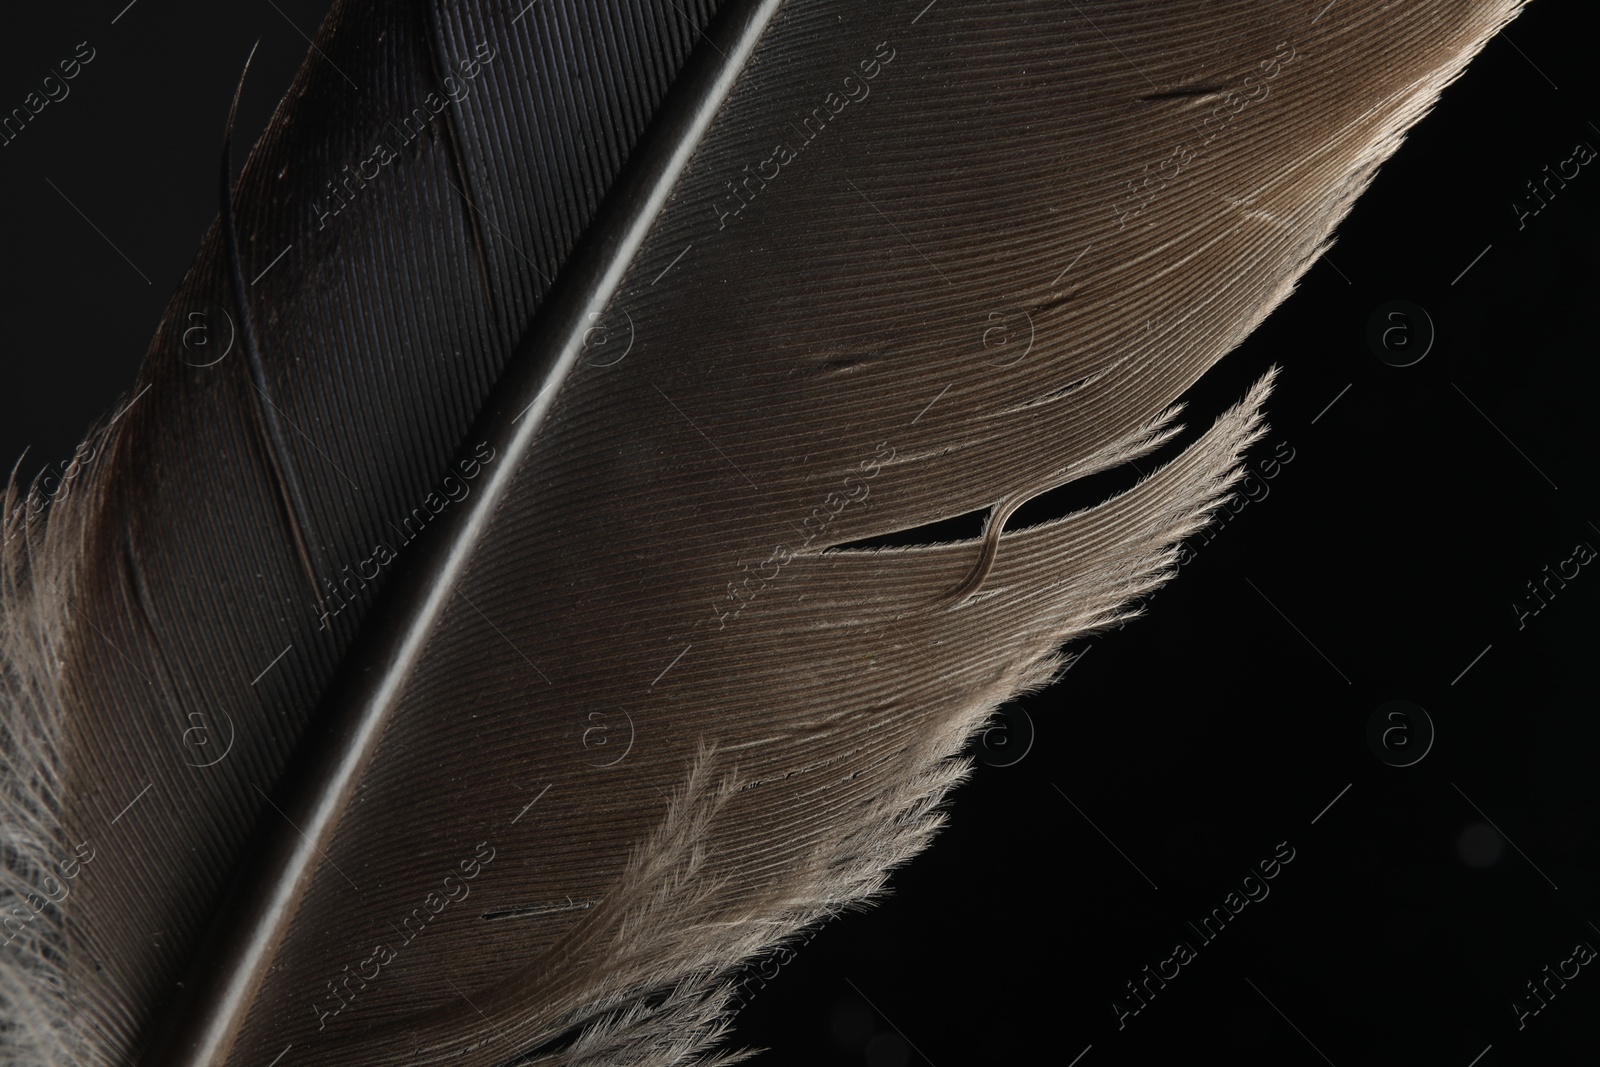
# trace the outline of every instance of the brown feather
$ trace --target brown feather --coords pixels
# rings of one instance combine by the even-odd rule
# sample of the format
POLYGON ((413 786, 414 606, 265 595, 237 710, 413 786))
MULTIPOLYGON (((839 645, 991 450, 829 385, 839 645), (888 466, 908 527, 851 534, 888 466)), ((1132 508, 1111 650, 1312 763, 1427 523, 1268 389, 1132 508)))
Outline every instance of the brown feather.
POLYGON ((438 1062, 664 1064, 704 1057, 722 1033, 732 971, 793 932, 870 897, 939 827, 938 802, 965 771, 958 750, 996 706, 1059 670, 1062 643, 1132 616, 1239 477, 1239 456, 1260 434, 1270 374, 1176 458, 1114 498, 1037 527, 1006 529, 1012 509, 1050 489, 1134 462, 1172 440, 1183 393, 1290 292, 1383 159, 1519 3, 1344 2, 1323 10, 1231 0, 1141 6, 1002 0, 923 7, 730 0, 694 46, 675 5, 540 5, 519 22, 508 9, 340 3, 317 43, 367 94, 312 62, 243 171, 235 199, 239 270, 214 230, 153 344, 139 404, 101 432, 80 493, 31 526, 13 491, 5 562, 8 890, 24 894, 89 841, 96 853, 0 977, 25 1062, 270 1063, 438 1062), (366 182, 333 220, 306 206, 351 159, 482 39, 496 44, 463 98, 366 182), (246 349, 209 369, 173 361, 188 309, 248 305, 246 349), (842 547, 990 508, 978 540, 877 550, 842 547), (231 752, 209 767, 193 757, 195 715, 231 752), (297 250, 258 287, 236 281, 285 246, 297 250))

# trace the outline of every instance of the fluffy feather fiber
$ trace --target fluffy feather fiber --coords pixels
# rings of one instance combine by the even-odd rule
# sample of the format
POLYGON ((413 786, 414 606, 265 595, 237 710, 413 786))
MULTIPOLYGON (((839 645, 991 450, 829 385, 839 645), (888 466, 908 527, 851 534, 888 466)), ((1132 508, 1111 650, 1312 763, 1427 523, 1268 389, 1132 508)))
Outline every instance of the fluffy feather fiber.
POLYGON ((1003 530, 1012 503, 1149 454, 1175 435, 1179 396, 1290 292, 1382 161, 1519 4, 1512 0, 1265 5, 1249 0, 1141 5, 982 0, 887 5, 596 0, 507 5, 340 0, 159 328, 130 404, 95 433, 65 492, 8 488, 1 563, 0 1064, 427 1064, 719 1064, 735 970, 807 926, 869 899, 939 828, 939 802, 968 769, 957 754, 995 707, 1058 671, 1062 643, 1133 616, 1240 476, 1239 457, 1260 435, 1270 374, 1175 459, 1114 498, 1039 527, 1003 530), (259 866, 305 840, 315 849, 250 961, 212 957, 274 871, 259 866), (396 671, 346 786, 320 770, 344 749, 353 679, 396 671), (992 507, 983 541, 869 551, 840 546, 992 507), (195 310, 235 343, 217 362, 182 357, 195 310), (214 1053, 166 1036, 170 1019, 226 1020, 214 1053), (653 179, 670 187, 632 244, 614 239, 653 179), (228 973, 248 980, 237 1012, 204 998, 228 973), (564 364, 541 345, 562 331, 593 343, 564 364), (692 85, 717 111, 706 126, 683 122, 692 85))

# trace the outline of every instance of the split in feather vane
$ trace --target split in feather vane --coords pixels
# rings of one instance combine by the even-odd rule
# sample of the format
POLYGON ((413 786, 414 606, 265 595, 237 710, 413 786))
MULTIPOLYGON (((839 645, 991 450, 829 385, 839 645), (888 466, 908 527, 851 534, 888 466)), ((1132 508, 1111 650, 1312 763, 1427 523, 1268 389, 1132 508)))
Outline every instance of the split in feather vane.
POLYGON ((1384 157, 1518 5, 1514 0, 1317 5, 962 2, 862 6, 822 0, 504 4, 338 3, 284 102, 159 327, 130 404, 96 433, 94 454, 47 512, 13 486, 6 500, 3 833, 5 1063, 467 1064, 715 1063, 734 969, 797 930, 866 898, 934 833, 962 744, 996 705, 1053 674, 1062 642, 1130 616, 1238 477, 1237 458, 1260 435, 1264 380, 1175 459, 1117 497, 1047 524, 1005 532, 1004 516, 1026 498, 1151 453, 1175 434, 1177 398, 1285 297, 1384 157), (850 546, 990 507, 982 540, 876 550, 850 546), (182 342, 198 311, 226 355, 196 360, 182 342))

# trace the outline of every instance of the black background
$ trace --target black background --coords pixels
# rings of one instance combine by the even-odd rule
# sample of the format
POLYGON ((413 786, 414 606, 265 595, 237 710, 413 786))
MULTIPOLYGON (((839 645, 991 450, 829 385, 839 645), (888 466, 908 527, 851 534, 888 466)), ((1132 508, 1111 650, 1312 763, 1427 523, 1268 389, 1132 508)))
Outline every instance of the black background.
MULTIPOLYGON (((947 1064, 1027 1056, 1092 1067, 1200 1058, 1264 1064, 1544 1064, 1596 1060, 1600 975, 1588 966, 1520 1030, 1511 1002, 1582 940, 1600 948, 1594 651, 1600 580, 1587 565, 1535 614, 1525 583, 1600 540, 1592 393, 1600 164, 1589 164, 1521 225, 1511 203, 1583 141, 1600 148, 1600 106, 1583 7, 1541 0, 1493 42, 1384 170, 1295 295, 1197 390, 1193 421, 1202 422, 1272 363, 1284 368, 1257 459, 1292 454, 1189 558, 1143 619, 1080 646, 1092 650, 1056 687, 1021 702, 1036 733, 1024 759, 1008 767, 982 765, 953 798, 948 828, 873 910, 827 925, 782 965, 753 969, 734 1042, 770 1047, 761 1063, 947 1064), (1369 716, 1396 698, 1425 707, 1437 735, 1423 760, 1403 769, 1383 764, 1366 740, 1369 716), (1437 333, 1425 358, 1408 368, 1385 365, 1366 341, 1373 311, 1395 299, 1422 306, 1437 333), (1295 856, 1211 944, 1190 929, 1283 841, 1295 856), (1120 1029, 1112 1002, 1184 940, 1197 956, 1120 1029)), ((9 110, 84 39, 97 56, 0 156, 0 320, 5 355, 0 457, 21 456, 24 477, 68 459, 86 427, 125 399, 151 332, 216 211, 216 171, 228 99, 251 43, 260 40, 236 136, 251 144, 303 56, 327 5, 317 0, 253 0, 230 6, 186 0, 114 0, 11 12, 0 48, 0 109, 9 110)), ((1022 729, 990 733, 991 748, 1015 753, 1022 729)), ((1422 345, 1426 328, 1413 317, 1391 338, 1422 345)))

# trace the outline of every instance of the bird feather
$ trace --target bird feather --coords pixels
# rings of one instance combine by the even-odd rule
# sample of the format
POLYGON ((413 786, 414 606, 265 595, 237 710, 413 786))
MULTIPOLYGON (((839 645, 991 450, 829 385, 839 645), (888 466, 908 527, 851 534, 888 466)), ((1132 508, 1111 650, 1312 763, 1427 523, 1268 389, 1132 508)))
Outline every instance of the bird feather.
POLYGON ((1064 643, 1133 616, 1240 476, 1239 457, 1261 434, 1271 373, 1173 455, 1183 394, 1289 294, 1383 160, 1519 5, 1515 0, 1314 3, 973 0, 857 5, 835 0, 539 0, 535 3, 339 1, 237 182, 224 162, 224 207, 161 321, 128 401, 95 430, 53 501, 12 481, 5 500, 3 654, 0 1062, 47 1065, 439 1062, 645 1065, 722 1062, 735 971, 801 930, 871 898, 936 833, 964 744, 999 705, 1058 672, 1064 643), (1159 452, 1163 463, 1114 496, 1022 530, 1006 522, 1029 499, 1159 452), (919 543, 919 530, 974 511, 988 515, 979 537, 919 543))

